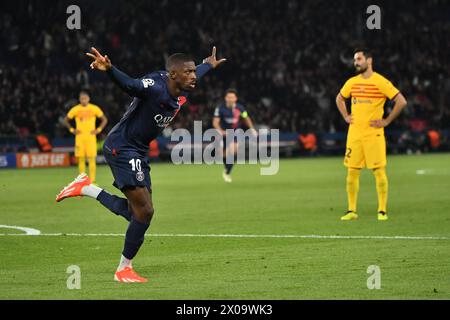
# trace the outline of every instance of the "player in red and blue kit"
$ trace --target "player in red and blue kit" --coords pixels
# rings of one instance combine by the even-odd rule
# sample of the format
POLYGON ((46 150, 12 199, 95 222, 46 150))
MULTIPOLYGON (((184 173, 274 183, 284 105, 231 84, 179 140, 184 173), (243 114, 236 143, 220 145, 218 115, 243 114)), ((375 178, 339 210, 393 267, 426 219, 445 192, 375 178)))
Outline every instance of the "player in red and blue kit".
POLYGON ((238 102, 237 90, 231 88, 225 91, 224 101, 218 106, 216 108, 214 112, 213 123, 213 127, 224 137, 223 142, 223 150, 224 148, 223 156, 225 169, 222 176, 225 182, 232 183, 231 172, 234 163, 227 163, 225 160, 229 154, 234 158, 237 152, 239 145, 235 139, 232 141, 227 141, 226 136, 226 129, 236 129, 241 128, 241 120, 245 120, 245 125, 256 133, 253 123, 248 114, 244 106, 238 102))
POLYGON ((211 69, 223 63, 226 59, 216 60, 216 48, 213 46, 212 55, 203 60, 202 64, 196 66, 192 58, 185 54, 179 53, 173 54, 167 59, 166 66, 167 71, 159 71, 148 74, 138 79, 133 79, 113 66, 109 58, 100 54, 94 47, 87 55, 92 58, 91 68, 106 72, 113 82, 134 98, 125 114, 120 121, 109 133, 103 148, 105 158, 111 169, 114 179, 113 185, 122 191, 127 198, 122 198, 111 194, 91 183, 89 177, 85 174, 80 175, 59 193, 56 199, 57 203, 68 197, 87 196, 96 199, 103 205, 114 213, 123 217, 129 222, 125 237, 125 241, 120 262, 114 277, 117 282, 147 282, 146 278, 141 277, 133 270, 131 262, 137 253, 144 240, 144 236, 149 226, 154 213, 148 155, 149 145, 174 118, 186 101, 188 93, 194 89, 198 80, 211 69))

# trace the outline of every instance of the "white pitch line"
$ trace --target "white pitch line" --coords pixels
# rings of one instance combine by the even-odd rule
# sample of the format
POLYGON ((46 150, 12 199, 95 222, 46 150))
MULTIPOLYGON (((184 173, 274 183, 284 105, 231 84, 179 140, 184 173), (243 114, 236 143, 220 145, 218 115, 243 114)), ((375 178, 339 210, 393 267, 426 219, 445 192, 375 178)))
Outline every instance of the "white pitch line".
MULTIPOLYGON (((450 240, 450 237, 446 236, 380 236, 372 235, 374 236, 354 235, 355 236, 347 235, 313 235, 315 234, 307 235, 269 235, 241 234, 146 234, 146 237, 196 237, 219 238, 287 238, 310 239, 368 239, 391 240, 450 240)), ((2 233, 0 236, 60 236, 83 237, 123 237, 125 234, 113 233, 41 233, 36 235, 26 234, 6 234, 2 233)))
POLYGON ((0 228, 16 229, 17 230, 24 231, 25 233, 25 235, 38 235, 41 233, 40 230, 39 230, 32 228, 17 226, 4 225, 0 225, 0 228))

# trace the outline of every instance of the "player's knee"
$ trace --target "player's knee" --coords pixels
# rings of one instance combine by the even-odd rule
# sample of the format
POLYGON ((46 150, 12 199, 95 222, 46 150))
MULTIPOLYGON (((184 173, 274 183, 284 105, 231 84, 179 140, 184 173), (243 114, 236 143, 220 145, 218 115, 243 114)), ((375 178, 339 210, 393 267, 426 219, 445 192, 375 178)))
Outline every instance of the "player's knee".
POLYGON ((377 186, 383 188, 387 187, 388 182, 386 173, 385 172, 384 168, 376 168, 378 169, 374 169, 373 171, 376 181, 377 186))
POLYGON ((360 169, 353 168, 349 168, 348 170, 347 177, 347 181, 354 181, 359 178, 360 174, 360 169))
POLYGON ((375 168, 374 170, 373 168, 373 173, 376 178, 378 178, 382 179, 387 178, 386 173, 384 168, 375 168))
POLYGON ((149 203, 147 203, 139 208, 137 211, 138 211, 138 220, 140 220, 140 222, 146 223, 150 223, 154 214, 154 210, 153 206, 149 203))
POLYGON ((155 211, 152 205, 149 205, 146 210, 145 212, 145 216, 150 220, 151 220, 153 216, 155 211))

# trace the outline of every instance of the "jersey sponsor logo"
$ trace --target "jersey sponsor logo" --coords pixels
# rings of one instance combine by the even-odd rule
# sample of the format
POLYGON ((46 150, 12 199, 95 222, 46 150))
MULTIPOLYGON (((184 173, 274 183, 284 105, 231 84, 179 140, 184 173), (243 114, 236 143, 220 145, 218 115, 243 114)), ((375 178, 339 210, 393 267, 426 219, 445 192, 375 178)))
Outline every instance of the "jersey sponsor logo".
POLYGON ((238 119, 236 119, 233 117, 226 117, 228 118, 224 118, 224 121, 229 124, 233 124, 237 123, 238 119))
POLYGON ((142 81, 144 88, 147 88, 154 85, 155 83, 156 82, 152 79, 142 79, 142 81))
POLYGON ((352 102, 353 105, 356 105, 357 103, 362 104, 371 104, 372 102, 372 100, 370 99, 358 99, 355 97, 353 97, 352 102))
POLYGON ((174 118, 174 116, 164 116, 160 114, 156 114, 154 118, 155 121, 157 126, 160 127, 164 128, 168 126, 174 118))

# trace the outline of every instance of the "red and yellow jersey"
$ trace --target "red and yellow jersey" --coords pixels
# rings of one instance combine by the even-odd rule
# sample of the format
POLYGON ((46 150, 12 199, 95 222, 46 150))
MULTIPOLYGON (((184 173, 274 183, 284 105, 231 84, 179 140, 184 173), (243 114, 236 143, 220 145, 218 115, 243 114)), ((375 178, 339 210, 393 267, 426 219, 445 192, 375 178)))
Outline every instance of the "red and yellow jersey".
POLYGON ((91 135, 91 131, 96 129, 96 118, 100 118, 104 115, 103 111, 96 105, 88 103, 90 104, 83 106, 80 104, 76 105, 70 109, 67 115, 68 119, 75 119, 76 123, 76 129, 80 131, 80 135, 84 135, 87 136, 91 135))
POLYGON ((345 98, 351 98, 351 114, 353 118, 353 123, 349 127, 349 137, 355 138, 368 136, 377 134, 384 133, 384 128, 376 128, 370 127, 370 120, 383 119, 385 99, 393 99, 400 91, 388 80, 380 74, 374 72, 369 78, 363 78, 361 74, 348 79, 340 91, 340 94, 345 98))

